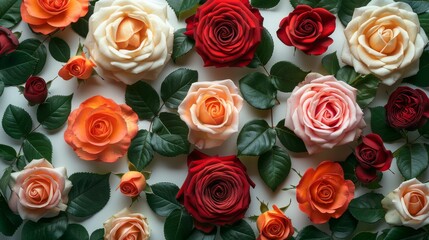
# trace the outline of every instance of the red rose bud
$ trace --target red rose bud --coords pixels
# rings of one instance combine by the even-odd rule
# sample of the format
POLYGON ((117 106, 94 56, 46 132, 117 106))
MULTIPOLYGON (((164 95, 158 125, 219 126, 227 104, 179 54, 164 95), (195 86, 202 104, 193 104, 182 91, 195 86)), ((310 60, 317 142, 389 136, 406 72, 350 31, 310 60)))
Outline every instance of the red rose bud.
POLYGON ((48 94, 47 85, 44 79, 36 76, 30 76, 27 80, 25 84, 25 86, 23 94, 24 96, 28 101, 31 105, 43 103, 46 99, 48 94))
POLYGON ((11 52, 15 51, 18 46, 19 42, 16 36, 7 28, 0 26, 0 56, 11 53, 11 52))
POLYGON ((377 171, 374 169, 366 169, 361 166, 361 165, 357 165, 359 166, 356 166, 355 171, 356 176, 359 181, 366 184, 370 183, 376 180, 377 178, 377 171))
POLYGON ((321 55, 326 51, 329 45, 333 44, 333 39, 327 37, 332 34, 336 27, 336 16, 323 8, 312 8, 307 5, 298 5, 290 14, 281 21, 277 34, 278 38, 285 44, 289 46, 293 46, 307 54, 312 55, 321 55))
POLYGON ((362 137, 362 143, 358 145, 355 149, 355 154, 359 164, 362 168, 367 169, 374 169, 380 171, 385 171, 390 168, 393 157, 392 151, 386 149, 384 145, 383 141, 379 135, 372 133, 362 137))
POLYGON ((401 86, 396 89, 390 96, 386 105, 385 106, 387 121, 390 126, 394 128, 410 130, 415 130, 420 127, 424 125, 429 117, 429 99, 426 94, 422 90, 418 89, 414 89, 405 86, 401 86))

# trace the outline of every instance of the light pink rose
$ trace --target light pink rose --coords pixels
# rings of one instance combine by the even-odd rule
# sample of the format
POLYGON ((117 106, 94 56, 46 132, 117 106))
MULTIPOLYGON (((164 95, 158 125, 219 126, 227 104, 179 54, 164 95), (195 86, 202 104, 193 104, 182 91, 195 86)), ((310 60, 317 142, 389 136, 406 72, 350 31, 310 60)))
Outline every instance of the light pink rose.
POLYGON ((243 101, 236 86, 230 79, 226 80, 207 82, 199 82, 193 83, 189 90, 187 95, 178 108, 178 112, 181 118, 188 126, 190 130, 188 138, 191 143, 195 144, 197 148, 204 149, 211 148, 219 146, 234 133, 238 131, 239 115, 243 101))
POLYGON ((332 76, 323 76, 317 73, 311 73, 306 76, 305 80, 296 87, 287 101, 285 126, 293 131, 305 144, 309 154, 313 154, 319 152, 324 149, 328 149, 354 141, 361 135, 362 129, 366 126, 363 117, 363 113, 356 101, 357 90, 344 82, 338 80, 332 76))
POLYGON ((55 168, 45 159, 38 159, 30 162, 22 171, 16 172, 11 174, 10 186, 12 191, 9 202, 9 206, 12 211, 19 214, 22 219, 28 219, 37 222, 40 218, 57 216, 62 211, 66 211, 68 199, 68 194, 73 184, 68 179, 66 169, 63 167, 55 168))
POLYGON ((119 240, 132 239, 145 240, 149 239, 150 235, 150 230, 147 221, 146 217, 139 213, 133 213, 128 209, 124 209, 114 215, 104 223, 104 228, 105 232, 104 239, 109 240, 119 240))

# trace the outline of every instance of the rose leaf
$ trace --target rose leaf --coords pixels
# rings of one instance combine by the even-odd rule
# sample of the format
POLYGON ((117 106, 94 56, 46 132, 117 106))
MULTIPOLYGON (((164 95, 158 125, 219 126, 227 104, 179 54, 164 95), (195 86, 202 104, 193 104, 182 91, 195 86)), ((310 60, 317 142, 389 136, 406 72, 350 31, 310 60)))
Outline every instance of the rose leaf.
POLYGON ((91 240, 104 240, 104 228, 99 228, 101 229, 97 229, 91 234, 90 239, 91 240))
POLYGON ((82 225, 78 224, 69 224, 67 227, 67 228, 60 240, 77 240, 75 239, 84 240, 89 240, 89 235, 86 229, 82 225))
POLYGON ((378 237, 380 238, 381 236, 384 237, 380 239, 386 240, 392 240, 403 239, 403 240, 407 239, 420 240, 427 239, 429 235, 427 231, 426 232, 423 228, 417 229, 418 230, 409 227, 401 226, 395 226, 390 228, 382 231, 382 235, 378 237))
POLYGON ((429 121, 427 121, 426 124, 425 124, 420 128, 418 130, 419 134, 426 138, 429 138, 429 121))
POLYGON ((262 73, 258 72, 254 72, 247 75, 239 80, 239 85, 240 91, 243 97, 249 104, 258 109, 271 109, 276 103, 277 91, 275 87, 271 82, 268 76, 262 73))
POLYGON ((153 151, 152 147, 150 143, 150 133, 146 130, 143 129, 138 131, 137 135, 132 139, 127 155, 130 162, 136 167, 137 171, 141 171, 148 165, 149 165, 153 158, 153 151))
POLYGON ((169 5, 173 10, 178 18, 180 17, 180 15, 194 8, 199 4, 199 0, 167 0, 167 2, 169 5))
POLYGON ((49 46, 49 51, 53 58, 58 61, 61 62, 67 62, 70 58, 70 48, 67 43, 63 39, 56 37, 54 37, 50 39, 49 46))
POLYGON ((68 224, 68 220, 67 216, 64 212, 60 212, 58 216, 51 218, 41 218, 38 222, 28 221, 24 224, 22 231, 22 240, 32 240, 36 239, 53 240, 59 239, 65 232, 67 228, 68 224))
POLYGON ((244 220, 241 220, 232 225, 226 225, 221 227, 220 230, 220 235, 223 240, 232 240, 236 239, 245 240, 254 240, 255 236, 253 231, 250 225, 244 220))
POLYGON ((195 40, 185 35, 184 32, 187 30, 184 28, 180 29, 179 29, 174 33, 173 50, 171 57, 175 63, 178 58, 179 58, 185 55, 191 50, 194 48, 195 44, 195 40))
POLYGON ((208 233, 203 232, 197 229, 194 229, 187 239, 188 240, 215 240, 216 238, 217 229, 215 228, 212 232, 208 233))
POLYGON ((425 12, 427 13, 425 13, 418 15, 419 20, 421 28, 423 29, 427 36, 428 34, 429 36, 429 13, 425 12))
POLYGON ((351 86, 357 89, 357 96, 356 100, 359 106, 363 109, 367 107, 375 98, 378 87, 381 81, 376 77, 373 75, 366 75, 362 77, 360 76, 353 81, 349 83, 350 85, 351 86))
POLYGON ((87 36, 89 29, 88 24, 89 26, 89 19, 91 15, 92 15, 94 10, 94 6, 90 5, 89 6, 88 11, 86 15, 84 17, 78 18, 80 19, 76 22, 71 24, 71 29, 72 27, 73 31, 79 35, 84 38, 87 36))
POLYGON ((370 192, 352 200, 349 205, 348 209, 353 217, 362 222, 369 223, 374 223, 384 218, 385 211, 381 204, 381 200, 385 197, 382 194, 370 192))
POLYGON ((198 72, 190 69, 181 68, 169 74, 161 84, 161 97, 167 107, 177 109, 180 104, 186 96, 190 87, 194 83, 198 81, 198 72))
POLYGON ((20 225, 22 224, 22 220, 19 215, 14 214, 10 209, 8 203, 2 195, 0 195, 0 232, 5 235, 8 236, 12 236, 20 225))
POLYGON ((23 170, 28 163, 24 155, 20 155, 18 158, 17 163, 16 161, 16 166, 19 171, 23 170))
POLYGON ((259 157, 258 162, 258 167, 259 173, 264 182, 270 187, 273 192, 277 189, 280 184, 284 181, 289 174, 291 167, 291 160, 287 152, 277 146, 273 146, 271 150, 266 152, 259 157))
POLYGON ((127 85, 125 95, 125 100, 126 104, 130 106, 138 115, 140 119, 150 119, 157 114, 160 107, 160 102, 158 94, 153 87, 146 83, 142 81, 138 81, 138 82, 132 85, 127 85))
POLYGON ((339 71, 340 67, 339 62, 336 51, 332 53, 327 55, 322 58, 322 65, 327 72, 329 74, 334 75, 339 71))
POLYGON ((7 163, 9 163, 16 159, 17 158, 17 154, 16 150, 12 147, 7 145, 1 144, 0 145, 0 160, 2 160, 7 163))
POLYGON ((24 155, 27 160, 31 161, 35 159, 39 159, 43 158, 49 161, 50 162, 52 162, 52 146, 51 142, 48 137, 41 133, 35 132, 31 132, 26 138, 23 143, 23 151, 24 155))
POLYGON ((377 238, 377 233, 365 232, 361 232, 357 234, 353 237, 353 239, 351 240, 376 240, 377 238))
POLYGON ((20 12, 21 0, 4 0, 0 1, 0 26, 2 26, 8 28, 12 28, 21 22, 21 14, 20 12))
POLYGON ((152 185, 151 186, 152 193, 146 193, 146 196, 149 207, 157 214, 164 217, 169 216, 174 210, 181 209, 181 204, 176 200, 176 196, 180 189, 175 184, 166 182, 157 183, 152 185))
POLYGON ((7 191, 9 184, 11 176, 11 175, 13 168, 14 167, 10 166, 5 169, 3 174, 1 178, 0 179, 0 190, 2 195, 6 198, 7 194, 7 191))
POLYGON ((357 164, 357 160, 355 155, 356 154, 352 153, 343 161, 339 161, 338 163, 340 164, 344 172, 344 178, 348 180, 351 180, 355 185, 359 183, 355 173, 355 168, 357 164))
POLYGON ((427 77, 429 74, 429 51, 424 51, 421 56, 419 62, 419 70, 417 74, 413 76, 404 79, 404 82, 412 84, 419 87, 429 87, 429 81, 427 81, 427 77))
POLYGON ((285 126, 285 120, 283 119, 277 124, 275 130, 276 130, 277 136, 280 141, 284 147, 290 151, 299 153, 300 152, 307 152, 304 142, 297 136, 296 137, 295 133, 286 127, 285 126))
POLYGON ((5 86, 4 82, 0 80, 0 96, 3 94, 5 86))
POLYGON ((428 167, 428 163, 429 145, 423 144, 415 143, 413 144, 408 144, 404 145, 398 149, 395 153, 395 157, 397 161, 397 165, 399 170, 400 170, 401 174, 406 180, 414 178, 418 176, 425 171, 428 167))
POLYGON ((343 25, 345 26, 349 23, 352 18, 354 10, 354 9, 360 7, 365 6, 371 1, 369 0, 348 0, 346 1, 341 1, 341 3, 338 12, 338 16, 343 25))
POLYGON ((151 143, 152 147, 155 151, 156 152, 163 156, 169 157, 173 157, 177 156, 181 154, 188 154, 190 145, 189 142, 180 135, 174 134, 161 134, 153 133, 151 137, 151 143))
POLYGON ((155 117, 153 121, 152 132, 158 134, 158 135, 169 134, 173 134, 181 136, 185 141, 187 141, 189 129, 185 122, 182 121, 179 115, 173 113, 163 112, 161 113, 160 113, 158 117, 155 117))
POLYGON ((273 65, 270 71, 271 76, 273 83, 278 90, 284 92, 291 92, 299 83, 303 81, 306 76, 310 71, 304 71, 292 63, 284 61, 280 61, 273 65))
POLYGON ((270 150, 274 145, 276 141, 276 131, 268 125, 267 121, 261 120, 254 120, 245 124, 241 130, 238 136, 237 141, 237 145, 238 155, 258 156, 270 150))
POLYGON ((332 239, 329 235, 315 227, 315 226, 310 225, 305 227, 297 234, 296 240, 304 240, 308 239, 323 240, 332 240, 332 239))
POLYGON ((22 51, 15 51, 7 55, 0 57, 0 79, 4 84, 6 86, 11 86, 20 85, 26 82, 26 81, 33 73, 38 63, 38 59, 27 53, 22 51))
POLYGON ((175 210, 169 214, 165 221, 164 226, 164 235, 166 240, 175 240, 188 239, 188 237, 191 233, 193 229, 193 218, 183 209, 177 209, 175 210))
POLYGON ((411 7, 416 14, 421 14, 427 12, 429 9, 429 2, 420 0, 395 0, 397 1, 404 2, 411 6, 411 7))
POLYGON ((276 6, 277 6, 280 1, 281 0, 251 0, 251 4, 253 7, 265 9, 272 8, 276 6))
POLYGON ((41 41, 37 39, 31 38, 32 39, 27 39, 20 43, 17 49, 18 51, 22 51, 27 53, 37 59, 37 64, 34 70, 33 75, 36 75, 40 73, 44 67, 47 57, 47 51, 46 47, 41 41))
POLYGON ((346 211, 340 218, 334 219, 336 218, 331 218, 329 221, 329 227, 331 231, 333 236, 340 239, 345 239, 352 235, 356 228, 357 227, 358 221, 351 215, 349 211, 346 211))
POLYGON ((323 8, 329 11, 334 14, 337 13, 338 9, 339 6, 341 1, 339 0, 291 0, 290 2, 293 7, 296 8, 297 5, 303 4, 311 6, 313 8, 323 8))
POLYGON ((265 66, 271 58, 273 53, 274 47, 274 43, 271 35, 268 30, 265 27, 262 32, 262 36, 261 41, 258 46, 255 53, 254 57, 248 67, 253 68, 255 68, 259 66, 265 66))
POLYGON ((386 118, 386 113, 385 108, 380 106, 381 107, 378 107, 370 108, 371 114, 371 126, 372 132, 377 134, 381 136, 383 140, 384 141, 388 142, 392 142, 398 140, 402 138, 402 135, 395 129, 388 125, 386 118))
POLYGON ((13 105, 9 105, 6 109, 3 115, 2 122, 2 126, 5 132, 11 137, 15 139, 19 139, 24 137, 30 133, 32 126, 32 120, 29 114, 23 109, 19 107, 13 105))
POLYGON ((73 94, 66 96, 53 96, 49 97, 46 101, 38 106, 37 111, 37 119, 41 125, 45 128, 49 130, 53 130, 58 128, 62 126, 66 122, 71 111, 71 103, 73 96, 73 94))

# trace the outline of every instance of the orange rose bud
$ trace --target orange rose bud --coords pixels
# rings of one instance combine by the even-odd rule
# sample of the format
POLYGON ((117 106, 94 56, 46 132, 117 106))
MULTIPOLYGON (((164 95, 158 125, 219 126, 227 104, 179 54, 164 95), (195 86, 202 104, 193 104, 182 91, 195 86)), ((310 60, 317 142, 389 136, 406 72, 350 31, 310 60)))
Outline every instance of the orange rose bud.
POLYGON ((290 219, 286 217, 282 211, 275 205, 273 205, 273 210, 267 211, 263 213, 258 217, 256 222, 259 232, 259 236, 256 240, 286 240, 294 234, 294 229, 290 219))
POLYGON ((78 55, 71 58, 70 57, 69 61, 59 70, 58 75, 65 80, 69 80, 73 77, 77 77, 79 79, 88 79, 92 74, 95 65, 91 60, 86 58, 84 53, 81 54, 83 55, 78 55))
POLYGON ((120 182, 120 185, 117 187, 120 188, 121 193, 129 197, 135 197, 137 196, 145 189, 146 185, 146 181, 145 176, 141 173, 137 171, 129 171, 123 175, 120 182))

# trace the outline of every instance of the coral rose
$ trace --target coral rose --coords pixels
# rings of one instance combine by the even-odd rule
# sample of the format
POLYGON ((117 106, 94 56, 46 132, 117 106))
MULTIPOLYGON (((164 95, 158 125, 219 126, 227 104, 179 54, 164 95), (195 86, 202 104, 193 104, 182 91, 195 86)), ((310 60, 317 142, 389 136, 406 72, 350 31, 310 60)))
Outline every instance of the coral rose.
POLYGON ((69 59, 67 63, 59 70, 58 75, 65 80, 68 80, 72 78, 72 77, 76 77, 83 80, 87 79, 92 75, 95 65, 89 58, 88 60, 83 52, 82 55, 75 56, 69 59))
POLYGON ((263 213, 258 217, 256 222, 259 233, 257 240, 286 240, 294 234, 294 229, 290 219, 286 217, 282 211, 275 205, 273 205, 273 210, 267 211, 263 213))
POLYGON ((425 46, 428 42, 428 38, 420 25, 418 16, 407 3, 399 2, 395 2, 392 0, 373 0, 366 6, 355 9, 351 20, 348 24, 344 31, 346 39, 341 57, 345 64, 353 66, 356 72, 363 74, 373 74, 381 79, 383 84, 390 85, 394 84, 398 80, 416 74, 419 69, 419 59, 425 46))
POLYGON ((9 201, 9 206, 12 211, 19 214, 22 219, 27 219, 36 222, 41 218, 47 218, 57 216, 62 211, 66 211, 68 199, 68 194, 73 184, 68 179, 66 169, 63 167, 55 168, 45 159, 39 159, 37 160, 33 160, 21 171, 12 173, 10 182, 9 184, 12 192, 9 201))
POLYGON ((129 197, 135 197, 137 196, 145 189, 146 185, 146 179, 144 175, 140 172, 136 171, 130 171, 126 173, 121 177, 120 185, 117 187, 120 189, 121 193, 129 197))
POLYGON ((187 95, 178 108, 178 112, 181 118, 188 126, 190 130, 188 138, 190 142, 194 144, 201 149, 212 148, 220 145, 234 133, 238 131, 239 116, 239 112, 242 108, 243 100, 239 93, 238 89, 232 81, 228 80, 205 82, 199 82, 193 83, 189 90, 187 95))
POLYGON ((347 209, 350 202, 354 196, 355 187, 352 181, 344 179, 344 173, 339 163, 324 161, 315 169, 309 168, 305 173, 297 186, 296 191, 297 202, 299 203, 299 208, 308 215, 311 221, 316 224, 320 224, 328 222, 330 218, 339 218, 347 209))
POLYGON ((395 225, 403 225, 417 229, 429 224, 429 183, 422 183, 414 178, 400 184, 400 186, 386 196, 382 201, 382 205, 387 211, 385 217, 387 223, 395 225))
POLYGON ((285 126, 293 131, 296 135, 302 139, 305 144, 309 154, 320 152, 321 150, 348 143, 354 141, 361 135, 362 129, 365 125, 363 117, 363 113, 356 101, 357 90, 344 82, 339 81, 332 76, 323 76, 317 73, 309 73, 303 82, 296 87, 287 101, 285 126))
POLYGON ((22 2, 20 10, 23 21, 29 24, 29 25, 34 32, 41 33, 45 35, 52 33, 58 29, 62 29, 73 23, 78 21, 79 19, 87 14, 89 6, 89 0, 58 0, 54 1, 48 0, 22 0, 22 2))
POLYGON ((145 216, 139 213, 133 213, 128 209, 124 209, 114 215, 104 223, 104 240, 123 240, 127 239, 138 240, 145 240, 149 239, 150 235, 150 230, 145 216))
POLYGON ((128 105, 124 104, 119 105, 112 100, 99 96, 94 96, 81 103, 78 109, 74 110, 70 115, 68 119, 68 126, 64 134, 64 139, 73 149, 80 158, 84 160, 99 160, 105 162, 114 162, 126 153, 133 137, 137 134, 138 128, 138 116, 128 105))

